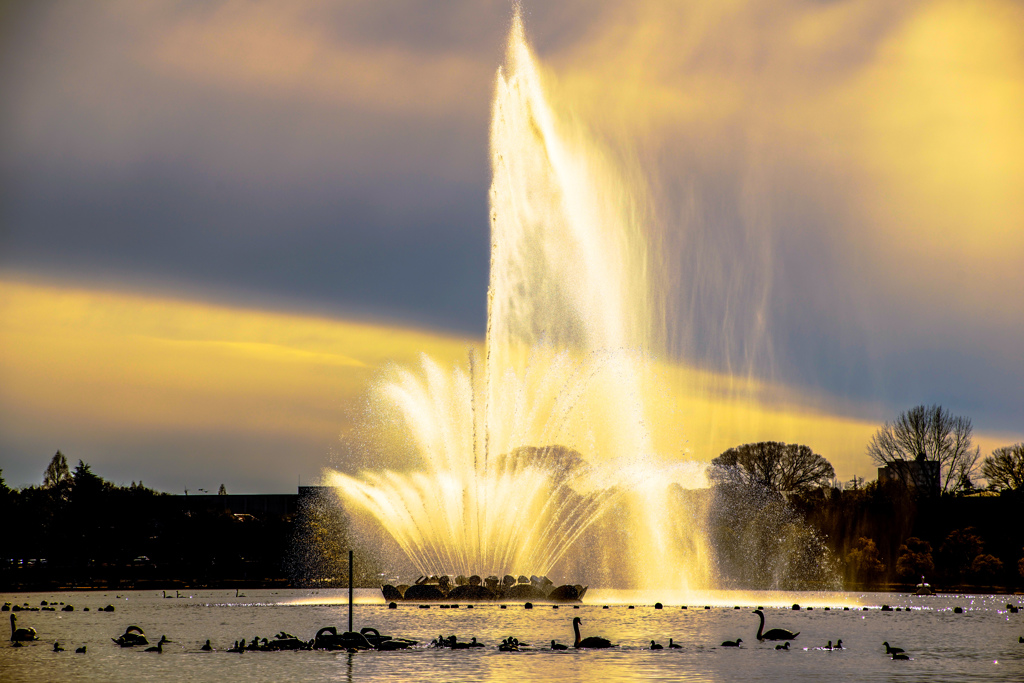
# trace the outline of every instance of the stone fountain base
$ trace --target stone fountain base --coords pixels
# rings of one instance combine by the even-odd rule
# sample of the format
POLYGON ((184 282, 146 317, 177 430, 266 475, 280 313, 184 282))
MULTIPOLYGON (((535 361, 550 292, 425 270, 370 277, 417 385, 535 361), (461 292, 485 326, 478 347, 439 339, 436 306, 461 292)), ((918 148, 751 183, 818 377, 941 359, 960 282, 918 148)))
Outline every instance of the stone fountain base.
POLYGON ((382 585, 381 590, 386 601, 440 602, 534 601, 557 603, 581 603, 587 590, 587 586, 564 584, 556 587, 547 577, 523 576, 515 577, 508 575, 501 579, 496 576, 490 576, 484 579, 477 575, 466 577, 460 575, 454 579, 445 575, 439 576, 421 577, 413 585, 382 585))

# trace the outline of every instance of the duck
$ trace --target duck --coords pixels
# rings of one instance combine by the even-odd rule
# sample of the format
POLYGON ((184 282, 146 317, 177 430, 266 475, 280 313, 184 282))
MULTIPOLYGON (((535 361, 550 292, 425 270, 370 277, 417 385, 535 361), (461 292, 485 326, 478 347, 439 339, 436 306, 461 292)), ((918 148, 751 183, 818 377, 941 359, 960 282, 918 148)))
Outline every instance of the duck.
POLYGON ((843 647, 843 643, 842 639, 838 639, 837 643, 836 644, 833 649, 837 650, 841 650, 846 649, 843 647))
POLYGON ((671 649, 681 649, 681 647, 679 644, 675 644, 672 638, 670 638, 669 641, 668 648, 671 649))
POLYGON ((766 632, 763 632, 765 619, 762 610, 757 609, 752 612, 760 617, 760 622, 756 637, 759 640, 791 640, 796 638, 800 632, 793 632, 785 629, 777 628, 773 628, 766 632))
POLYGON ((554 640, 551 640, 551 650, 558 650, 563 651, 568 649, 568 646, 563 644, 558 643, 554 640))
POLYGON ((883 643, 883 647, 884 645, 887 654, 891 655, 903 653, 905 652, 903 648, 897 648, 891 647, 887 641, 883 643))
POLYGON ((86 654, 87 648, 88 647, 84 645, 75 649, 75 653, 82 654, 86 654))
POLYGON ((653 640, 651 642, 650 649, 653 650, 661 650, 665 648, 660 644, 653 640))
POLYGON ((501 644, 498 647, 499 651, 508 652, 519 651, 519 647, 514 638, 509 637, 503 640, 501 644))
POLYGON ((787 652, 790 648, 790 644, 788 641, 781 645, 776 645, 775 648, 777 650, 787 650, 787 652))
POLYGON ((61 647, 58 641, 53 642, 53 652, 63 652, 66 650, 65 649, 61 647))
POLYGON ((200 649, 202 651, 212 651, 212 647, 210 639, 207 639, 205 643, 200 649))
POLYGON ((576 616, 573 620, 573 624, 575 636, 574 648, 579 649, 602 649, 614 647, 607 638, 596 636, 590 636, 581 640, 580 631, 581 618, 576 616))
POLYGON ((12 613, 10 617, 11 629, 11 636, 10 640, 13 642, 34 641, 39 639, 34 628, 17 628, 16 623, 17 619, 16 615, 12 613))
POLYGON ((476 637, 474 635, 467 647, 474 648, 483 648, 484 644, 478 642, 476 637))
POLYGON ((1007 608, 1010 613, 1017 613, 1019 612, 1019 608, 1011 604, 1007 604, 1007 608))
POLYGON ((726 641, 722 642, 721 647, 740 647, 742 642, 742 638, 738 638, 734 641, 726 641))

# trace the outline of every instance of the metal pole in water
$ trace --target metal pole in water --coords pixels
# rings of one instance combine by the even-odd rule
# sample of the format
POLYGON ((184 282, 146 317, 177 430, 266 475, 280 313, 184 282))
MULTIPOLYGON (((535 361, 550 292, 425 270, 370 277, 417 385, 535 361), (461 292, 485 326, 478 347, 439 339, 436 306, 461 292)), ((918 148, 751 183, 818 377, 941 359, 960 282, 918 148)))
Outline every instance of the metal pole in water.
POLYGON ((348 615, 348 631, 353 632, 353 551, 349 550, 349 592, 348 615))

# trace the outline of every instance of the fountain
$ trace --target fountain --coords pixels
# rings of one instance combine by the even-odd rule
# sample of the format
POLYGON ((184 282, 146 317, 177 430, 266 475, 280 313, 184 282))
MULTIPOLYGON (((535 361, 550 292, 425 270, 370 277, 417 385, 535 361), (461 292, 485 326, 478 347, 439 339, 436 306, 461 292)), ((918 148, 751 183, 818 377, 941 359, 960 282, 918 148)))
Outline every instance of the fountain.
POLYGON ((417 570, 425 575, 546 575, 568 563, 585 572, 588 563, 572 556, 573 550, 600 520, 615 533, 615 546, 592 537, 602 561, 627 565, 635 587, 699 588, 708 586, 710 558, 697 514, 683 515, 669 501, 668 483, 707 487, 703 464, 666 461, 653 451, 649 418, 654 355, 664 349, 658 308, 660 275, 640 217, 644 211, 609 157, 578 124, 559 116, 547 99, 539 66, 526 41, 518 12, 509 35, 506 65, 497 73, 490 138, 493 178, 490 193, 491 266, 484 354, 472 351, 464 366, 447 369, 425 356, 420 369, 397 368, 376 387, 377 400, 398 415, 395 425, 417 454, 407 471, 328 472, 327 483, 336 487, 348 507, 363 510, 388 531, 417 570))

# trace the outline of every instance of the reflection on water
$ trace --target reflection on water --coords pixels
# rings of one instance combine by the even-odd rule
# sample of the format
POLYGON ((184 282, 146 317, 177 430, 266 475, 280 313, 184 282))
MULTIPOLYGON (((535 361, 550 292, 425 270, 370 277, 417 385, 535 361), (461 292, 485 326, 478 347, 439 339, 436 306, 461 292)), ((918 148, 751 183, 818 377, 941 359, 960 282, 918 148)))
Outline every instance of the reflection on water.
POLYGON ((19 612, 19 626, 36 627, 42 641, 21 649, 0 644, 0 681, 78 680, 89 681, 253 680, 372 681, 419 680, 471 681, 682 680, 731 681, 862 680, 1024 680, 1024 613, 1010 614, 1006 604, 1024 605, 1022 596, 948 595, 929 597, 871 593, 714 593, 686 608, 655 592, 595 591, 579 609, 538 605, 530 611, 519 605, 421 609, 416 604, 389 611, 372 590, 357 591, 356 624, 428 642, 439 635, 475 636, 490 648, 456 651, 419 647, 411 651, 343 653, 297 652, 231 654, 224 652, 236 639, 273 635, 281 629, 309 639, 321 625, 346 625, 345 591, 247 591, 248 599, 240 603, 230 591, 194 592, 191 598, 164 599, 156 592, 3 595, 0 600, 39 606, 41 600, 74 603, 75 612, 19 612), (130 624, 140 624, 154 642, 162 633, 172 640, 160 655, 119 648, 110 641, 130 624), (572 644, 572 617, 581 616, 583 635, 601 635, 620 645, 612 650, 551 652, 549 640, 572 644), (801 632, 788 652, 775 651, 774 643, 755 641, 758 619, 750 610, 764 605, 767 628, 779 627, 801 632), (493 646, 511 634, 538 649, 503 654, 493 646), (884 655, 883 640, 909 651, 912 661, 896 662, 884 655), (650 651, 652 638, 666 646, 670 637, 681 649, 650 651), (817 648, 842 638, 846 650, 830 651, 817 648), (719 647, 722 640, 744 639, 741 649, 719 647), (205 654, 198 649, 208 637, 219 651, 205 654), (95 611, 109 602, 117 607, 113 614, 95 611), (66 652, 52 653, 52 641, 59 640, 66 652), (74 655, 74 647, 88 645, 86 655, 74 655), (881 612, 882 603, 902 611, 881 612), (791 610, 793 602, 814 610, 791 610))

